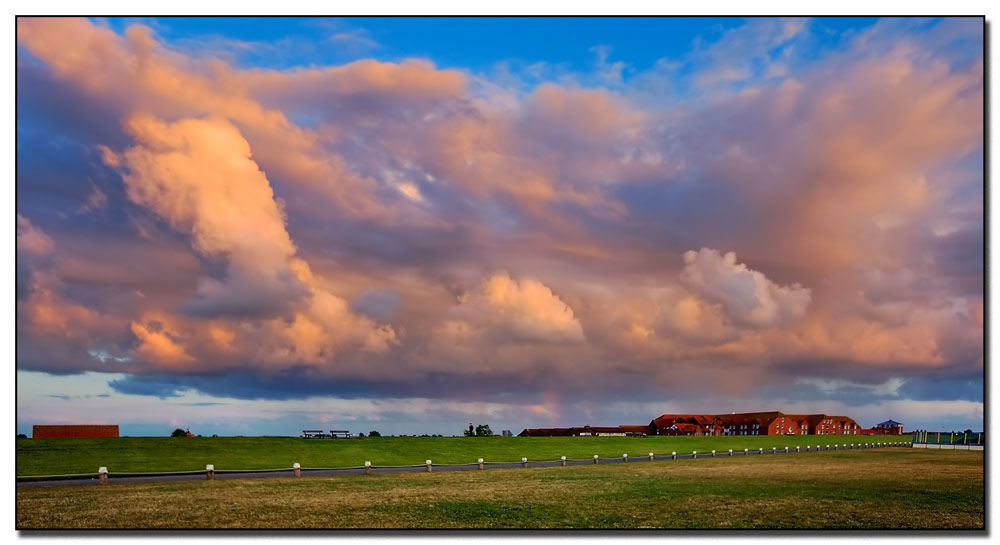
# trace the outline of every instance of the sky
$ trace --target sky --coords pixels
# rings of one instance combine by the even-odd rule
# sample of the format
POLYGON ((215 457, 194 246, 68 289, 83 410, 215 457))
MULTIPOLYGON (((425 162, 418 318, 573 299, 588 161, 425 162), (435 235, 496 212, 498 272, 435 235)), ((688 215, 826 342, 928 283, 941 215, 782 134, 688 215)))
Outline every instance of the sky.
POLYGON ((643 424, 666 412, 776 411, 849 415, 867 427, 892 417, 910 429, 981 429, 984 409, 984 71, 982 19, 766 18, 512 19, 275 18, 19 19, 16 32, 16 427, 28 435, 34 423, 113 423, 126 435, 167 435, 177 426, 205 435, 297 435, 304 429, 378 430, 384 434, 459 434, 471 421, 517 432, 526 427, 643 424))

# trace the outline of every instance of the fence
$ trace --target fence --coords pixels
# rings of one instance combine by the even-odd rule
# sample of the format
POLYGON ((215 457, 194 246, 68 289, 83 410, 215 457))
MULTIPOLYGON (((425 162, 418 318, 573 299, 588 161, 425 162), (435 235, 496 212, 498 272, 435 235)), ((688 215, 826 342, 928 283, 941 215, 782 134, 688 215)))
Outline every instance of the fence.
POLYGON ((432 472, 435 467, 445 470, 465 470, 495 468, 515 468, 542 467, 610 463, 631 463, 635 462, 744 456, 767 456, 813 452, 845 450, 858 450, 891 447, 910 447, 910 442, 901 441, 897 442, 875 442, 808 446, 804 447, 779 447, 736 450, 703 452, 656 454, 652 453, 631 457, 626 453, 619 457, 602 459, 596 453, 592 458, 580 459, 567 459, 564 455, 555 460, 528 460, 525 456, 519 461, 488 462, 482 458, 470 463, 435 464, 429 459, 422 464, 402 465, 375 465, 368 461, 359 466, 303 468, 298 462, 287 468, 242 470, 230 469, 217 469, 210 463, 202 470, 163 472, 120 472, 110 473, 107 467, 102 467, 95 473, 25 476, 16 476, 18 485, 49 484, 62 481, 68 484, 107 483, 110 478, 137 481, 164 480, 178 480, 230 478, 249 476, 300 477, 304 473, 316 475, 345 474, 372 474, 376 469, 380 472, 408 472, 417 471, 432 472))
POLYGON ((985 432, 932 432, 925 430, 912 431, 912 442, 916 448, 952 448, 967 449, 973 447, 980 447, 973 450, 981 450, 985 445, 985 432))

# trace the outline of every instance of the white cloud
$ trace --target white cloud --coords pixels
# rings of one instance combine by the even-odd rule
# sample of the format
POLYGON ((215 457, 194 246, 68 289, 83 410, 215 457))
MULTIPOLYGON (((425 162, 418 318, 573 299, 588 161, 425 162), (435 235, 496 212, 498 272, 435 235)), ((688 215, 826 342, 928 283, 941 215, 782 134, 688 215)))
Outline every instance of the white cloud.
POLYGON ((811 291, 796 283, 790 286, 780 286, 770 281, 763 273, 750 269, 744 264, 738 263, 735 253, 731 252, 722 255, 716 250, 703 248, 697 252, 689 251, 684 254, 685 267, 680 274, 681 282, 696 294, 708 301, 721 304, 728 317, 738 324, 754 327, 768 327, 788 320, 802 317, 811 301, 811 291))

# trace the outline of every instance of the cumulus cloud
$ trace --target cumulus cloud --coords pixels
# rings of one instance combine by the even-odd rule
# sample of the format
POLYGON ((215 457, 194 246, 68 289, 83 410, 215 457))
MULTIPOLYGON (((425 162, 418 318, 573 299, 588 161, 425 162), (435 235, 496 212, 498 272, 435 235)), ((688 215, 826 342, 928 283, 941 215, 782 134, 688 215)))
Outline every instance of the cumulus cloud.
POLYGON ((133 322, 130 325, 130 329, 139 342, 132 352, 138 357, 144 360, 163 364, 169 367, 183 367, 193 362, 193 358, 189 355, 181 344, 176 340, 177 334, 163 329, 159 323, 149 324, 144 324, 133 322))
POLYGON ((547 286, 534 278, 513 279, 505 272, 498 272, 483 280, 478 288, 462 296, 454 314, 479 326, 488 326, 493 332, 509 334, 512 339, 519 341, 554 342, 580 342, 585 339, 583 330, 572 309, 547 286))
POLYGON ((677 403, 713 388, 744 396, 766 384, 821 377, 808 388, 827 396, 900 377, 902 396, 923 376, 980 376, 983 363, 982 159, 983 73, 981 28, 950 22, 881 22, 860 33, 844 34, 829 51, 814 49, 824 21, 757 19, 698 42, 694 52, 680 59, 661 59, 647 75, 598 47, 596 72, 578 79, 546 67, 514 92, 483 75, 422 60, 356 62, 278 70, 240 66, 164 39, 140 24, 119 32, 86 19, 22 19, 18 21, 19 146, 18 190, 18 366, 54 370, 117 369, 136 374, 161 372, 179 386, 200 379, 250 398, 282 381, 282 395, 291 396, 305 382, 316 396, 362 386, 375 395, 408 395, 416 382, 425 395, 535 395, 541 391, 674 396, 677 403), (254 378, 239 385, 225 379, 243 371, 254 378), (701 385, 706 369, 719 379, 701 385))
POLYGON ((203 278, 198 283, 196 300, 187 306, 200 314, 275 315, 292 305, 305 294, 305 288, 288 265, 296 250, 285 228, 285 219, 266 178, 251 158, 249 145, 234 126, 223 120, 184 120, 170 124, 147 116, 130 119, 126 127, 138 143, 124 152, 122 162, 126 169, 122 176, 129 199, 161 216, 175 229, 190 235, 193 248, 204 257, 225 259, 228 266, 225 279, 203 278))
POLYGON ((804 316, 811 299, 811 290, 796 283, 789 286, 780 286, 767 279, 763 273, 753 270, 738 262, 734 251, 723 254, 710 248, 703 248, 696 252, 691 250, 684 254, 685 265, 679 276, 682 283, 697 294, 709 301, 721 304, 728 317, 739 324, 755 327, 768 327, 804 316))
MULTIPOLYGON (((173 228, 189 236, 193 249, 204 257, 223 259, 227 265, 224 278, 203 277, 198 281, 195 299, 183 307, 193 314, 209 318, 256 318, 265 320, 255 327, 218 324, 209 330, 213 345, 232 346, 237 330, 257 339, 241 339, 243 346, 258 349, 247 359, 269 363, 330 363, 339 347, 354 344, 368 350, 381 351, 396 340, 393 330, 386 326, 379 326, 351 312, 345 300, 329 292, 303 259, 296 257, 296 248, 286 230, 285 217, 266 177, 251 158, 251 149, 236 127, 222 119, 187 119, 172 123, 149 117, 139 117, 130 120, 126 127, 137 143, 108 164, 121 166, 128 197, 166 220, 173 228)), ((169 365, 192 361, 175 336, 132 322, 131 331, 140 340, 135 352, 136 357, 169 365)))

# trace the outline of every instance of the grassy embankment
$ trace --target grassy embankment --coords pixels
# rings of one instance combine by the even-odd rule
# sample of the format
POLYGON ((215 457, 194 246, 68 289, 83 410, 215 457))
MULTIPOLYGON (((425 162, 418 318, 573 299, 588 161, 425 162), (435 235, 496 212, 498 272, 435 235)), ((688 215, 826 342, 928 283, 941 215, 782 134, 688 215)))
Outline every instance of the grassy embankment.
POLYGON ((651 452, 658 454, 701 452, 751 449, 868 442, 908 441, 908 438, 845 436, 736 436, 732 437, 606 437, 464 438, 385 437, 348 440, 311 440, 281 437, 168 438, 66 439, 18 439, 16 445, 16 472, 17 476, 93 473, 102 465, 112 472, 143 472, 199 470, 210 464, 221 470, 269 469, 286 468, 297 462, 306 468, 360 466, 367 460, 377 466, 422 464, 429 458, 436 464, 474 463, 480 456, 488 462, 515 462, 526 456, 529 460, 555 460, 564 455, 571 459, 590 459, 597 453, 601 458, 640 457, 651 452))
POLYGON ((646 463, 431 473, 352 475, 329 477, 252 479, 54 487, 17 489, 17 528, 632 528, 718 528, 982 529, 984 525, 983 452, 900 449, 882 449, 866 451, 841 451, 795 456, 713 458, 646 463))

